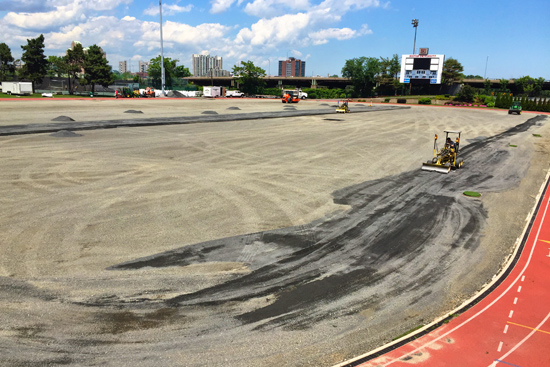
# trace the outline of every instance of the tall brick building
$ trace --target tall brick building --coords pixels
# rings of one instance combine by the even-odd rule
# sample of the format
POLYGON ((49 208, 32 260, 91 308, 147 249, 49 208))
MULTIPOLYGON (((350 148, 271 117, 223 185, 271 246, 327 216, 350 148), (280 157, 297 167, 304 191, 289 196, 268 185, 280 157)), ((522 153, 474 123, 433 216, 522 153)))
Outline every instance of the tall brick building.
POLYGON ((293 76, 298 76, 305 77, 305 66, 306 62, 301 60, 291 57, 287 60, 279 60, 279 67, 278 76, 288 77, 293 76))

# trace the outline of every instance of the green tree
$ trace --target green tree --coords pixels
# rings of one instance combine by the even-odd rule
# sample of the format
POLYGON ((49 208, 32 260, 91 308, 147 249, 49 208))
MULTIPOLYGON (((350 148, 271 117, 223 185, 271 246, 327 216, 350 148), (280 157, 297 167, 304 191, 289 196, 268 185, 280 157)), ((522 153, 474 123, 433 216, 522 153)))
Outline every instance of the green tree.
POLYGON ((266 75, 265 70, 260 67, 254 65, 250 60, 246 62, 242 60, 240 66, 235 65, 232 70, 238 81, 240 90, 246 94, 252 95, 253 94, 257 94, 261 92, 265 85, 265 81, 263 79, 266 75))
POLYGON ((534 96, 540 94, 541 89, 544 82, 544 78, 535 79, 529 76, 525 76, 515 80, 515 84, 517 89, 518 94, 525 94, 529 96, 534 96))
POLYGON ((11 53, 11 51, 8 45, 4 43, 0 43, 0 81, 5 79, 8 75, 15 73, 14 59, 11 53))
POLYGON ((546 80, 542 77, 538 77, 540 78, 534 79, 534 83, 533 94, 535 96, 541 96, 542 89, 545 81, 546 80))
POLYGON ((188 77, 192 75, 188 68, 182 65, 178 65, 180 66, 176 66, 174 70, 174 76, 177 78, 183 78, 188 77))
MULTIPOLYGON (((164 57, 165 83, 165 88, 171 89, 177 80, 191 75, 188 69, 183 66, 177 66, 178 60, 176 59, 172 60, 168 57, 164 57)), ((161 81, 161 56, 159 55, 158 57, 151 59, 149 65, 148 70, 148 74, 152 81, 152 86, 155 88, 160 89, 162 88, 161 81)))
POLYGON ((71 87, 71 77, 75 82, 79 76, 82 72, 84 66, 84 62, 85 56, 83 47, 80 43, 76 43, 73 49, 68 49, 65 57, 64 58, 66 64, 66 68, 69 79, 69 93, 73 94, 74 87, 71 87))
POLYGON ((492 85, 491 80, 487 79, 485 79, 484 84, 484 93, 488 95, 491 91, 491 87, 492 85))
POLYGON ((34 84, 37 82, 41 82, 43 77, 46 75, 48 62, 44 53, 44 37, 42 33, 40 36, 34 39, 27 39, 27 45, 20 46, 23 49, 22 60, 24 64, 22 68, 22 76, 30 80, 33 85, 33 93, 34 91, 34 84))
POLYGON ((373 90, 376 84, 377 77, 381 70, 380 62, 377 58, 369 57, 361 57, 347 60, 342 70, 342 77, 351 79, 356 94, 361 97, 371 96, 373 94, 373 90))
POLYGON ((50 77, 60 77, 67 73, 67 65, 64 57, 54 56, 48 56, 47 60, 48 60, 47 74, 46 75, 50 77))
POLYGON ((500 91, 502 92, 506 92, 508 89, 509 80, 504 78, 499 80, 500 84, 500 91))
POLYGON ((386 58, 380 57, 380 73, 378 78, 379 84, 378 91, 382 94, 390 94, 387 92, 391 92, 395 95, 397 94, 397 90, 400 86, 398 75, 400 71, 400 65, 398 55, 394 54, 392 58, 386 58))
POLYGON ((92 85, 92 93, 95 93, 95 85, 99 84, 106 87, 113 83, 113 79, 111 73, 111 67, 109 66, 101 48, 94 44, 88 48, 88 51, 85 55, 84 62, 84 72, 85 70, 84 78, 87 84, 92 85))
POLYGON ((459 92, 457 94, 457 100, 465 102, 472 102, 474 98, 475 94, 475 89, 471 86, 467 84, 463 85, 459 92))
POLYGON ((496 96, 495 103, 495 107, 500 108, 502 108, 502 95, 501 93, 497 93, 496 96))
POLYGON ((442 84, 449 85, 455 84, 461 82, 463 78, 463 67, 460 62, 453 58, 450 58, 445 60, 443 67, 442 76, 442 84))

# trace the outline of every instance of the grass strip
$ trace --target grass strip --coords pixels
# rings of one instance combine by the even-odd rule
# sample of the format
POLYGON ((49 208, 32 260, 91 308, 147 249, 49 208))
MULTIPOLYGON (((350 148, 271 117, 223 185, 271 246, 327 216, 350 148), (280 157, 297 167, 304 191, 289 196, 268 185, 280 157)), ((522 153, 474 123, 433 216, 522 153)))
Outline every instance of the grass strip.
POLYGON ((463 194, 463 195, 471 197, 480 197, 481 195, 480 193, 472 191, 465 191, 463 194))
POLYGON ((391 340, 394 341, 399 339, 407 335, 412 333, 417 330, 425 326, 422 324, 418 326, 396 337, 391 340))

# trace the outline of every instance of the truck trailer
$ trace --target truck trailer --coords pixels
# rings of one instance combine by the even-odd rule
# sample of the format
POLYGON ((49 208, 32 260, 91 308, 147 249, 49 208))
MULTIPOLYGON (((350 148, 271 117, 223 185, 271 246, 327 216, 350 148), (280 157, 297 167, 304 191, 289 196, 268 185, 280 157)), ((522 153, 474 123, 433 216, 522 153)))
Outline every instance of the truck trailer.
POLYGON ((11 94, 18 95, 31 95, 32 93, 32 83, 30 82, 4 82, 6 81, 2 82, 2 93, 8 94, 11 95, 11 94))
POLYGON ((224 87, 216 86, 212 86, 208 87, 203 87, 203 96, 213 98, 225 96, 225 89, 224 87))

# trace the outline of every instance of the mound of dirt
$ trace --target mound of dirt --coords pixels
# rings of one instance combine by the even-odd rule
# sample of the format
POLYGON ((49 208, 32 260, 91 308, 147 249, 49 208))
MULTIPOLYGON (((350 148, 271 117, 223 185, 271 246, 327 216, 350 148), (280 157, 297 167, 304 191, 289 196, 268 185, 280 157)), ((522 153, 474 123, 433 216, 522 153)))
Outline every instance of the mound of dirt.
POLYGON ((76 121, 70 117, 62 115, 60 116, 59 116, 51 120, 52 121, 76 121))

